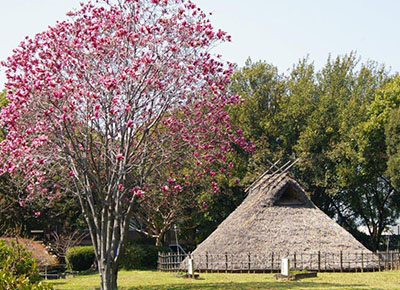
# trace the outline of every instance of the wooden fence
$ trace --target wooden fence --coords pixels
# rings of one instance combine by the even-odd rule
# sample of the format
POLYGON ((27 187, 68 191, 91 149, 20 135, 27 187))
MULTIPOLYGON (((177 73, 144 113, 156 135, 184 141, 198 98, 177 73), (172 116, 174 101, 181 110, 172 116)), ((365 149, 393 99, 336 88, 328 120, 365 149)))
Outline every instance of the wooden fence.
MULTIPOLYGON (((398 270, 400 267, 400 255, 399 251, 380 252, 375 253, 367 252, 357 252, 359 253, 341 251, 337 253, 326 253, 322 252, 308 253, 277 253, 261 254, 253 253, 231 254, 227 253, 221 254, 213 254, 209 253, 203 254, 191 254, 193 261, 195 270, 199 272, 241 272, 256 273, 279 272, 281 265, 281 258, 288 258, 290 261, 290 266, 291 270, 312 270, 322 272, 360 272, 369 271, 398 270)), ((159 252, 158 257, 158 269, 161 271, 185 271, 187 268, 187 257, 183 254, 178 254, 170 252, 164 253, 159 252)))

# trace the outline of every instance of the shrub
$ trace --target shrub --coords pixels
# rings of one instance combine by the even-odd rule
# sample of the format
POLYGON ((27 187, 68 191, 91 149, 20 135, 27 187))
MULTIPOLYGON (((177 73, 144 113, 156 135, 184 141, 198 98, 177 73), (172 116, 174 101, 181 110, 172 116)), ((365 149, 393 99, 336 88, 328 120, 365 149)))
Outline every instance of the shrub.
POLYGON ((144 244, 136 244, 132 242, 128 242, 125 247, 125 250, 120 262, 120 267, 126 270, 138 269, 149 268, 156 268, 157 265, 158 251, 164 251, 165 248, 152 245, 144 244))
MULTIPOLYGON (((132 242, 128 242, 125 247, 124 253, 121 257, 119 267, 127 270, 149 268, 156 268, 157 264, 158 255, 158 251, 164 251, 167 249, 163 247, 158 247, 153 245, 143 244, 137 244, 132 242)), ((92 246, 76 246, 78 247, 73 247, 68 250, 66 255, 67 265, 70 270, 77 271, 82 271, 90 269, 95 257, 94 255, 94 251, 92 246)))
POLYGON ((4 270, 0 270, 0 289, 15 290, 50 290, 54 289, 52 285, 47 284, 43 284, 39 282, 34 283, 29 280, 29 278, 23 275, 18 276, 14 275, 9 271, 4 270))
POLYGON ((129 270, 142 268, 142 264, 145 258, 146 253, 141 245, 129 244, 125 245, 125 249, 124 253, 121 258, 120 263, 120 267, 126 270, 129 270))
POLYGON ((145 258, 142 263, 143 267, 148 268, 157 268, 158 252, 163 252, 169 250, 169 248, 162 247, 158 247, 154 245, 144 245, 145 254, 145 258))
POLYGON ((21 276, 28 277, 29 281, 34 283, 40 280, 40 276, 36 267, 36 262, 34 258, 32 258, 31 253, 26 250, 22 244, 18 244, 12 241, 7 245, 4 240, 0 240, 0 269, 6 272, 9 272, 17 277, 21 276))
POLYGON ((75 271, 82 271, 90 269, 94 261, 95 257, 93 246, 75 246, 77 247, 72 247, 67 250, 66 256, 67 264, 69 269, 75 271))
POLYGON ((0 242, 0 289, 15 290, 44 290, 53 289, 52 285, 44 285, 38 282, 41 278, 36 267, 36 262, 34 258, 32 258, 31 253, 26 250, 23 246, 12 241, 8 246, 2 239, 0 242))

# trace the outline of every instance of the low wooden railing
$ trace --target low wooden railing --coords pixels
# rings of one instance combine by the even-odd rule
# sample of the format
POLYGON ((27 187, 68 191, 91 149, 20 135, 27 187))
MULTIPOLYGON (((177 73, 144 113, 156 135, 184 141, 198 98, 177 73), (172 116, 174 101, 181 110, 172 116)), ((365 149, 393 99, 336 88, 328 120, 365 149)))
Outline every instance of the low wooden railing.
MULTIPOLYGON (((398 270, 400 267, 400 255, 399 251, 388 251, 374 253, 368 252, 348 252, 328 253, 324 252, 306 253, 280 253, 272 252, 267 254, 255 253, 251 253, 231 254, 227 253, 217 254, 213 253, 197 254, 191 254, 195 270, 201 272, 275 272, 280 271, 282 257, 290 259, 290 268, 293 270, 311 270, 323 272, 358 272, 369 271, 398 270)), ((158 257, 158 269, 161 271, 183 271, 187 269, 187 259, 186 255, 169 252, 165 253, 159 252, 158 257)))

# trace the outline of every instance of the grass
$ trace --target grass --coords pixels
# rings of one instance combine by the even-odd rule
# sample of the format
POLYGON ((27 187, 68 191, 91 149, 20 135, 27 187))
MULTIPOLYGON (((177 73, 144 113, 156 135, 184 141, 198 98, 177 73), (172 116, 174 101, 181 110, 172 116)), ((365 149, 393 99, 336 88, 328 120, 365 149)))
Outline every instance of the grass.
MULTIPOLYGON (((176 278, 174 273, 169 273, 153 271, 120 271, 118 281, 119 289, 128 290, 140 290, 144 289, 149 290, 207 290, 262 289, 354 289, 400 289, 400 271, 377 272, 371 273, 318 273, 318 278, 313 278, 290 282, 276 281, 271 274, 246 274, 200 273, 200 279, 196 280, 176 278)), ((52 282, 56 290, 69 289, 79 290, 94 289, 99 285, 99 279, 97 274, 86 274, 59 280, 52 282)))

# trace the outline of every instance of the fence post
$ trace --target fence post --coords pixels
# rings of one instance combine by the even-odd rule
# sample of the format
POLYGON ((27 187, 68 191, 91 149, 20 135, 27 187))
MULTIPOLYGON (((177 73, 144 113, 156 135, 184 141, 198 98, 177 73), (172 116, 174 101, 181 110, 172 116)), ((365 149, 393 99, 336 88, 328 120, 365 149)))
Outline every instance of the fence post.
POLYGON ((381 270, 381 260, 380 255, 378 250, 377 252, 378 257, 378 261, 379 273, 381 270))
POLYGON ((250 273, 251 267, 251 254, 249 251, 248 256, 248 273, 250 273))
POLYGON ((164 255, 164 271, 168 271, 168 253, 167 251, 164 255))
POLYGON ((304 267, 304 262, 303 257, 303 253, 301 253, 301 268, 303 271, 304 267))
POLYGON ((228 254, 229 253, 225 252, 225 270, 226 274, 228 270, 228 254))
POLYGON ((294 269, 298 268, 297 267, 296 254, 296 252, 294 252, 294 269))
POLYGON ((272 252, 271 257, 271 274, 273 272, 274 268, 274 252, 272 252))
POLYGON ((343 253, 344 252, 340 251, 340 269, 342 273, 343 271, 343 253))
POLYGON ((208 253, 207 251, 206 253, 206 272, 208 272, 208 267, 209 269, 208 262, 208 258, 209 260, 208 253))
POLYGON ((176 261, 177 263, 176 258, 176 254, 174 253, 172 253, 172 266, 171 264, 172 268, 172 270, 173 272, 176 268, 176 261))
POLYGON ((158 270, 160 270, 161 272, 162 268, 162 263, 161 256, 161 252, 158 252, 158 270))
POLYGON ((387 250, 386 255, 386 259, 384 259, 384 270, 388 270, 389 262, 389 253, 387 250))
POLYGON ((393 258, 394 254, 393 256, 394 252, 395 251, 391 251, 391 255, 390 253, 391 257, 391 263, 390 270, 393 270, 394 269, 393 264, 394 266, 394 256, 393 258))
POLYGON ((168 266, 169 268, 168 263, 168 252, 164 254, 164 271, 168 271, 168 266))
POLYGON ((318 272, 322 271, 321 270, 321 254, 319 250, 318 252, 318 272))
POLYGON ((361 253, 361 272, 365 271, 364 270, 364 256, 362 251, 361 253))
POLYGON ((170 265, 170 271, 173 271, 174 269, 174 253, 171 252, 170 255, 170 263, 169 261, 170 265))

